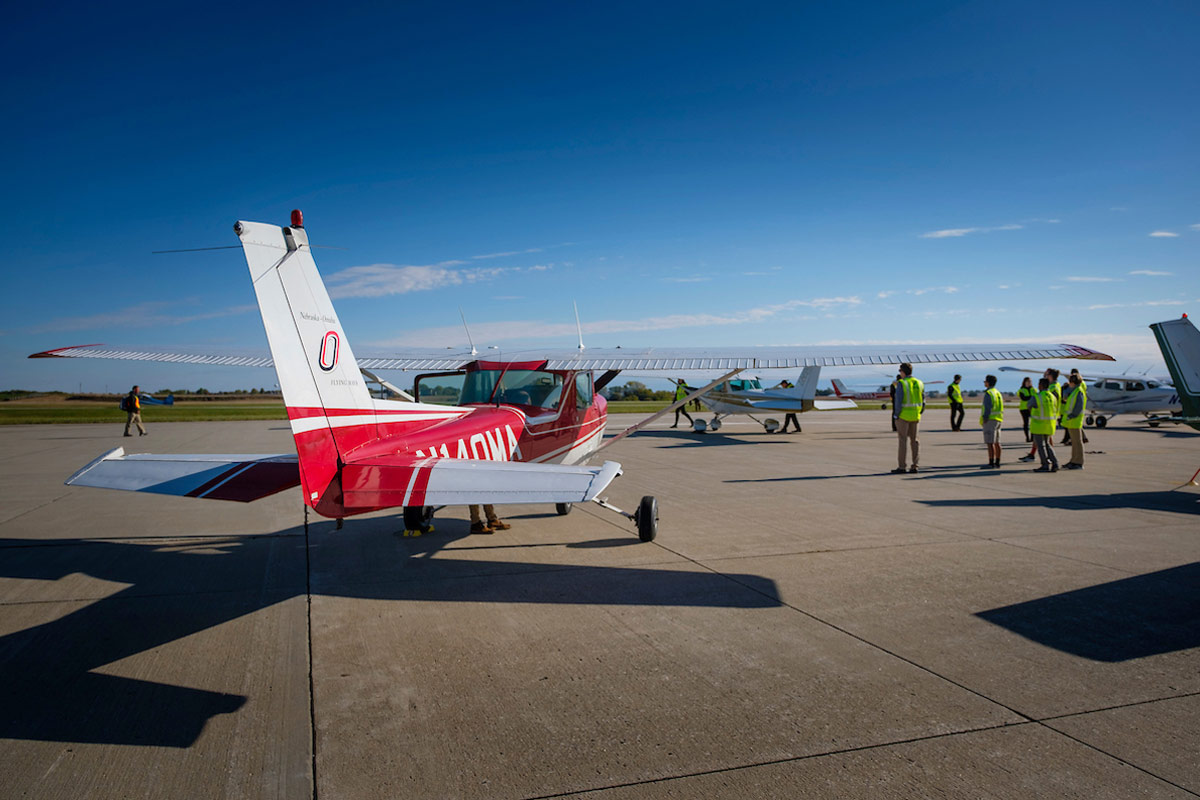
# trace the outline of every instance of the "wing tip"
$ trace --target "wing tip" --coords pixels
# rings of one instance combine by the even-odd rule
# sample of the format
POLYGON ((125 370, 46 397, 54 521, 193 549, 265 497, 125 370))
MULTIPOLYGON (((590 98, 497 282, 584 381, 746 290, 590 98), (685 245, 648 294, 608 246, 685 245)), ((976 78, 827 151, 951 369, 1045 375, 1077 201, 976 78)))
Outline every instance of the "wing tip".
POLYGON ((102 346, 102 343, 89 344, 57 348, 32 354, 27 357, 31 359, 38 358, 59 358, 70 357, 61 355, 65 351, 102 346))
POLYGON ((1110 355, 1084 347, 1068 344, 1060 345, 1069 350, 1074 354, 1070 357, 1086 360, 1113 361, 1117 359, 1110 355))

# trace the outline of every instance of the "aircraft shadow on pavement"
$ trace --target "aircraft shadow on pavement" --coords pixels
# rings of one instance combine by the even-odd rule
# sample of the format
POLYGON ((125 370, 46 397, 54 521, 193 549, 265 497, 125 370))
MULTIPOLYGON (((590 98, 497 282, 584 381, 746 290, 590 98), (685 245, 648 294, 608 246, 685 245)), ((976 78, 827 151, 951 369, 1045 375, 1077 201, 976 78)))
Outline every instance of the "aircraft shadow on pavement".
POLYGON ((668 440, 673 443, 660 445, 661 449, 691 447, 746 445, 756 446, 763 445, 781 445, 789 443, 790 439, 758 438, 747 438, 759 436, 770 436, 761 431, 729 435, 718 432, 695 433, 690 430, 667 430, 640 431, 632 435, 640 439, 651 439, 668 440))
MULTIPOLYGON (((941 507, 1040 507, 1071 510, 1106 508, 1110 509, 1127 508, 1171 512, 1189 515, 1200 515, 1200 494, 1180 491, 1146 491, 1042 496, 994 497, 963 499, 915 500, 926 505, 941 507)), ((1030 476, 1046 481, 1061 480, 1059 475, 1043 475, 1030 476)))
POLYGON ((1200 646, 1200 595, 1195 591, 1200 582, 1200 561, 1156 572, 1115 581, 978 613, 979 617, 1043 645, 1095 661, 1118 662, 1183 650, 1200 646))
MULTIPOLYGON (((309 593, 329 596, 404 601, 575 604, 765 608, 781 605, 774 581, 757 575, 720 575, 706 571, 454 559, 452 549, 436 559, 429 556, 466 532, 435 533, 419 539, 400 539, 376 521, 365 533, 384 542, 358 561, 319 554, 318 548, 337 548, 337 539, 353 529, 314 538, 309 550, 301 527, 267 535, 118 542, 77 539, 0 539, 0 578, 56 581, 77 573, 128 586, 79 608, 75 598, 11 606, 50 620, 0 637, 0 738, 187 748, 193 745, 213 716, 239 711, 249 697, 103 673, 104 667, 309 593), (320 558, 330 563, 319 573, 309 571, 308 562, 320 558), (372 564, 373 573, 340 575, 341 569, 354 574, 364 561, 372 564), (396 559, 389 565, 373 561, 383 551, 396 559)), ((172 662, 166 658, 141 662, 157 673, 172 662)))

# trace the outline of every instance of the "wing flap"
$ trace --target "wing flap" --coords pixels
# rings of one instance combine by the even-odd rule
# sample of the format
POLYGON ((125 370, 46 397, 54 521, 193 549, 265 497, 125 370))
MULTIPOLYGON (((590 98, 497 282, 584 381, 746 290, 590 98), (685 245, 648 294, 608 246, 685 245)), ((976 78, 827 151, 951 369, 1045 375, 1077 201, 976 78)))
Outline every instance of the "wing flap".
POLYGON ((535 463, 398 456, 345 464, 342 471, 342 485, 345 505, 349 508, 374 508, 399 506, 586 502, 595 498, 621 471, 618 462, 606 462, 599 467, 535 463))
POLYGON ((300 485, 297 455, 193 455, 125 454, 123 448, 116 448, 93 461, 70 477, 65 484, 111 489, 242 502, 249 502, 300 485))

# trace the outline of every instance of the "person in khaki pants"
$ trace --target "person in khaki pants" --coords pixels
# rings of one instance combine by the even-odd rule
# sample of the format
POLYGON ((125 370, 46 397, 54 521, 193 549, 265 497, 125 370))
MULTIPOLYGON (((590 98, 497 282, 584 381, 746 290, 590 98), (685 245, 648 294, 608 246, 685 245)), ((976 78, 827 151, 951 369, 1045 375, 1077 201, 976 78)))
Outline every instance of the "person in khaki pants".
POLYGON ((1082 469, 1084 462, 1083 442, 1084 444, 1083 427, 1084 416, 1086 412, 1087 398, 1086 388, 1078 372, 1073 372, 1069 379, 1069 385, 1071 389, 1063 405, 1063 428, 1070 433, 1071 455, 1069 462, 1065 465, 1065 469, 1082 469))
POLYGON ((124 403, 124 407, 127 412, 127 420, 124 432, 124 436, 128 437, 132 436, 131 431, 131 427, 136 425, 140 436, 148 435, 142 423, 140 413, 139 386, 135 385, 125 399, 124 403))
POLYGON ((906 362, 900 365, 899 370, 901 377, 896 386, 896 399, 894 415, 898 437, 898 469, 891 470, 893 474, 907 473, 915 473, 919 471, 919 450, 918 429, 920 418, 925 406, 923 382, 912 377, 912 365, 906 362), (910 443, 912 452, 912 465, 906 469, 906 450, 910 443))

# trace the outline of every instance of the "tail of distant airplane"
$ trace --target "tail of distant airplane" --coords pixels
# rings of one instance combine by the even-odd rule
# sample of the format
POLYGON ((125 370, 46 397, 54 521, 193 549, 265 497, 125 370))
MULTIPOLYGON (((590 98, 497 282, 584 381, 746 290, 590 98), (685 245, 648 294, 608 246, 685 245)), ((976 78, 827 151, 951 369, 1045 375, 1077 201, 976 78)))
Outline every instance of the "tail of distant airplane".
POLYGON ((832 385, 835 395, 840 398, 844 398, 852 394, 848 389, 842 380, 838 378, 834 378, 832 381, 832 385))
POLYGON ((1149 325, 1155 335, 1183 407, 1184 415, 1188 424, 1200 429, 1200 332, 1185 315, 1179 319, 1156 323, 1149 325))

